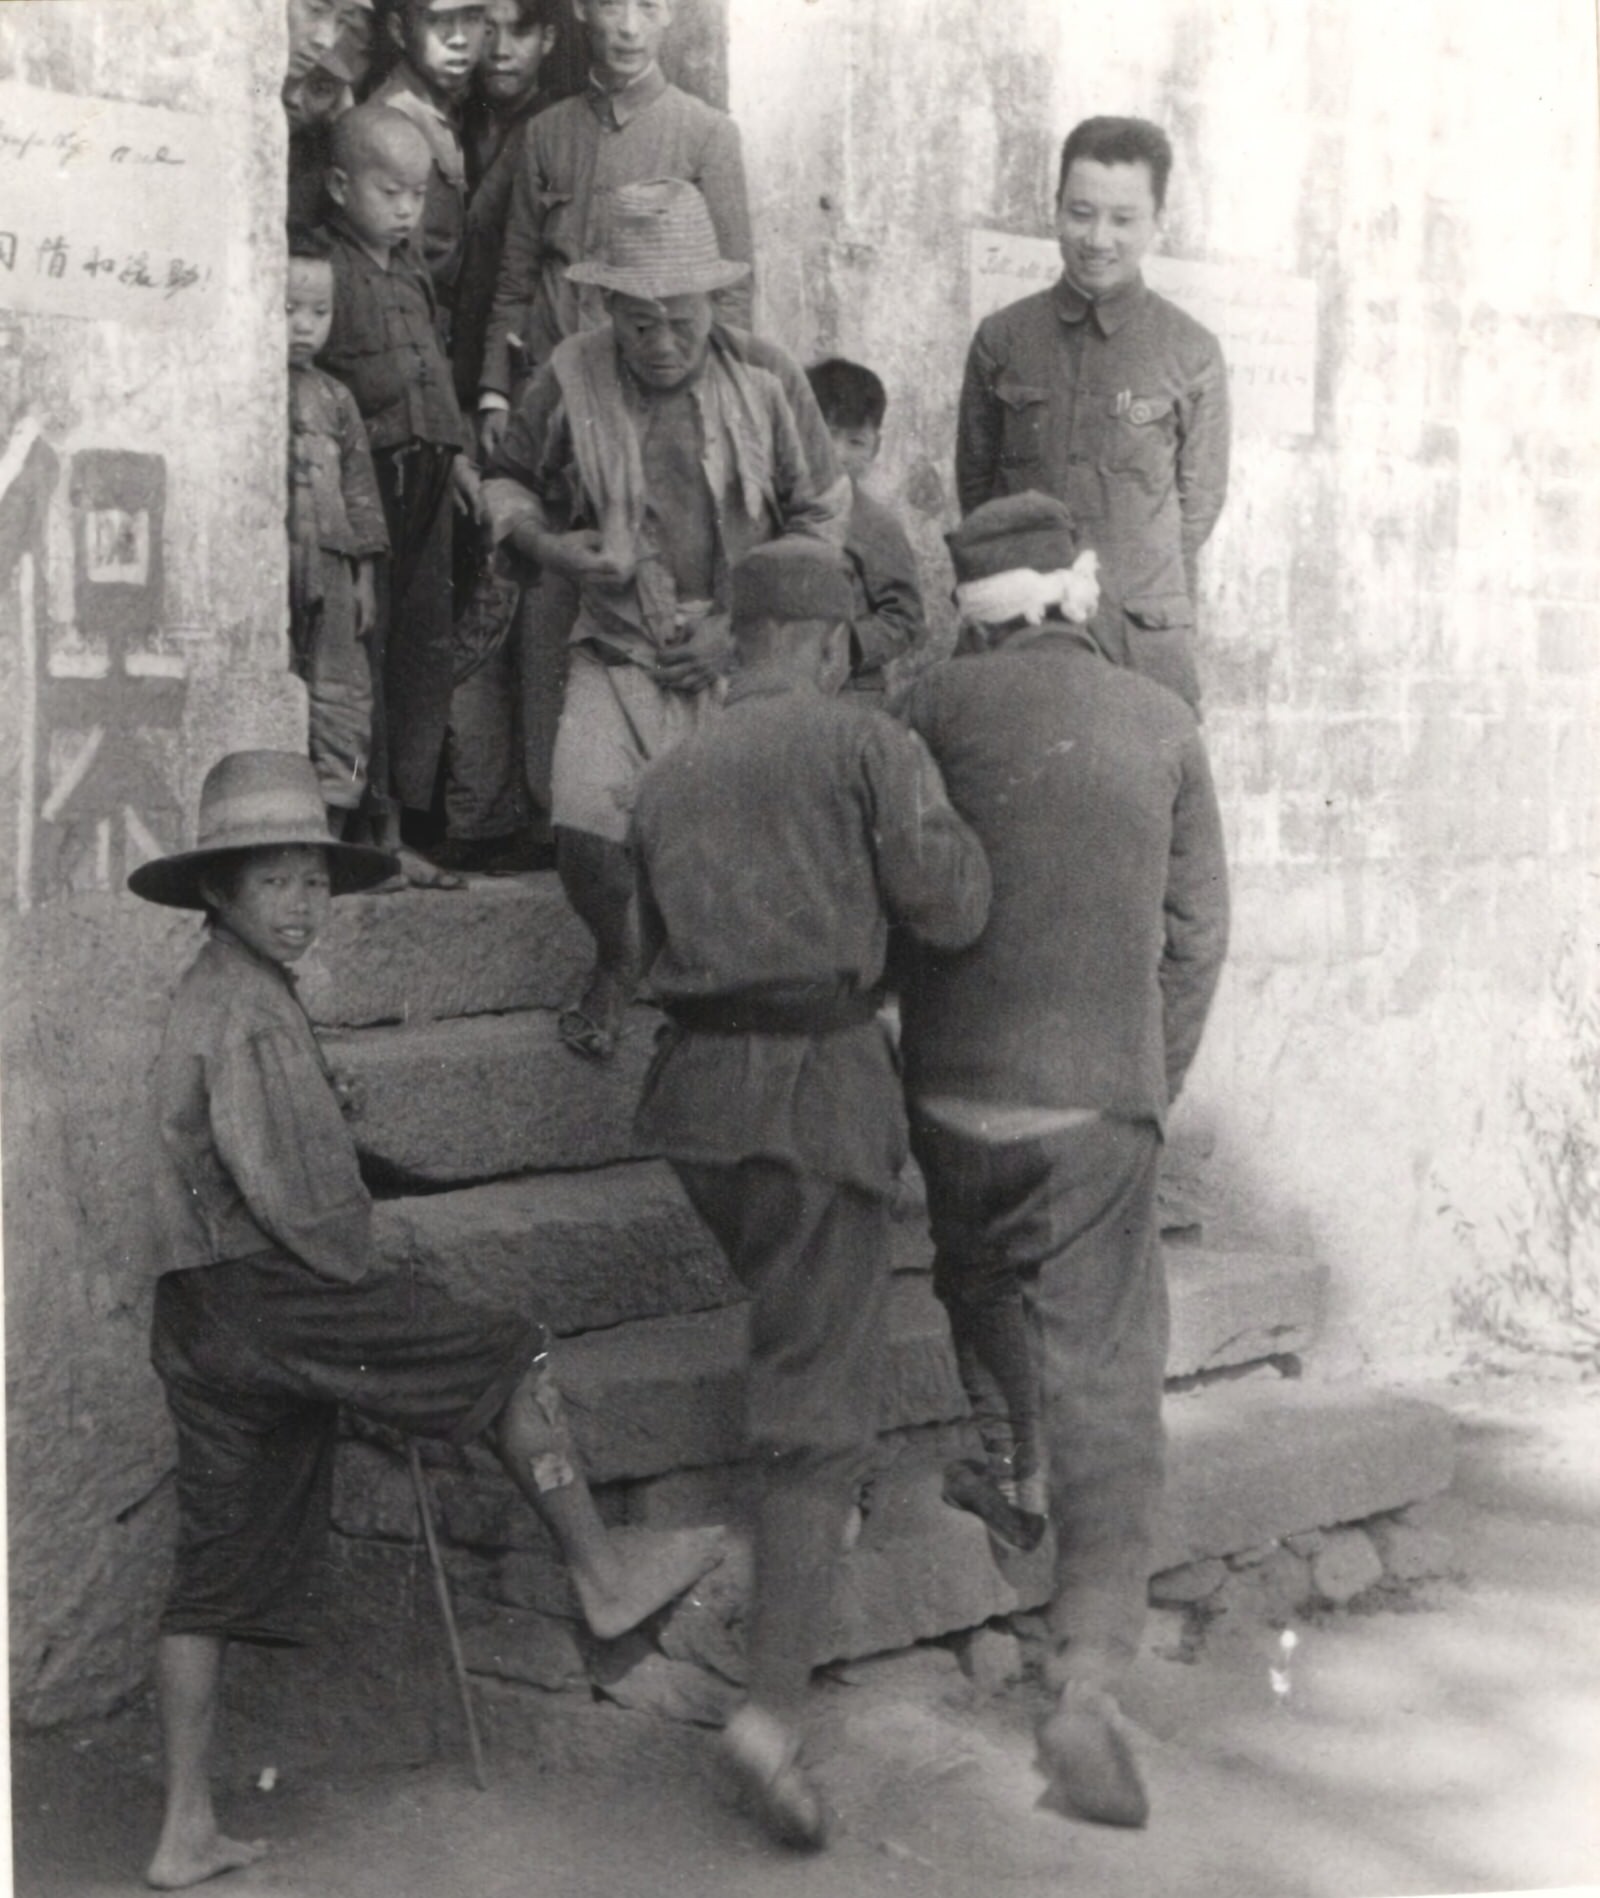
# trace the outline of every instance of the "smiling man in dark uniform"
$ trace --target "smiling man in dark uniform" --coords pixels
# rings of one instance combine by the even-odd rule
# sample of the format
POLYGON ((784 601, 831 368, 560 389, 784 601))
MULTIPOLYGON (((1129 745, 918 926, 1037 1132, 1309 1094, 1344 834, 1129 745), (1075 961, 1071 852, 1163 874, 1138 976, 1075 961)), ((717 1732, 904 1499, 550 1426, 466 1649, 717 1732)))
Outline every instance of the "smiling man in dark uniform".
POLYGON ((1198 555, 1222 510, 1227 488, 1230 424, 1225 365, 1216 336, 1145 284, 1140 268, 1157 235, 1172 163, 1172 146, 1160 127, 1140 119, 1100 117, 1079 123, 1063 146, 1056 215, 1064 272, 1056 284, 992 314, 980 325, 969 353, 958 418, 957 488, 963 514, 996 497, 1038 489, 1062 501, 1098 554, 1113 625, 1120 620, 1122 647, 1110 657, 1168 686, 1198 712, 1200 689, 1193 648, 1198 555))

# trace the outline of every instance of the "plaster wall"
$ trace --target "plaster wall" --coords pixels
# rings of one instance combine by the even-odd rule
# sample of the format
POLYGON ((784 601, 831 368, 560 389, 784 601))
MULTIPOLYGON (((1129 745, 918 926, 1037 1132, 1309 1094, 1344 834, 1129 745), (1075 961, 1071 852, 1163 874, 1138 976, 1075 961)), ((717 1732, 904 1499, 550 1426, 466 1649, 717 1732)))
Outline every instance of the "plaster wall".
POLYGON ((880 486, 914 533, 934 601, 947 594, 955 404, 969 332, 966 241, 974 226, 1047 238, 1060 137, 1090 112, 1136 112, 1166 125, 1178 150, 1163 244, 1174 257, 1314 279, 1318 317, 1314 434, 1238 433, 1230 501, 1203 562, 1201 653, 1208 735, 1228 824, 1236 903, 1235 949, 1178 1125, 1213 1150, 1211 1187, 1269 1238, 1313 1247, 1332 1269, 1331 1335, 1318 1363, 1350 1367, 1463 1343, 1462 1296, 1528 1303, 1508 1280, 1517 1263, 1595 1283, 1596 714, 1600 693, 1600 428, 1595 20, 1584 0, 1543 0, 1517 11, 1432 0, 1243 0, 1224 8, 1178 0, 1064 6, 1057 0, 731 0, 730 106, 744 131, 758 213, 763 324, 805 360, 836 350, 876 366, 891 392, 880 486))
MULTIPOLYGON (((196 315, 172 324, 10 309, 35 258, 22 253, 0 283, 0 928, 3 932, 3 1108, 12 1682, 21 1714, 42 1720, 109 1705, 148 1671, 152 1616, 170 1546, 170 1439, 147 1355, 148 1267, 140 1188, 146 1081, 167 997, 195 925, 119 894, 128 867, 191 838, 200 776, 233 745, 303 742, 303 697, 285 670, 281 225, 283 13, 280 0, 231 0, 225 31, 210 0, 29 0, 0 8, 0 83, 55 95, 85 128, 106 122, 108 100, 185 115, 159 124, 199 134, 182 187, 221 238, 211 292, 196 315), (120 576, 98 591, 84 583, 93 570, 120 576)), ((94 197, 71 167, 50 183, 71 282, 90 262, 94 197)), ((0 127, 0 226, 14 225, 29 165, 5 139, 27 116, 8 90, 0 127)), ((125 267, 132 231, 99 230, 97 246, 125 267)))

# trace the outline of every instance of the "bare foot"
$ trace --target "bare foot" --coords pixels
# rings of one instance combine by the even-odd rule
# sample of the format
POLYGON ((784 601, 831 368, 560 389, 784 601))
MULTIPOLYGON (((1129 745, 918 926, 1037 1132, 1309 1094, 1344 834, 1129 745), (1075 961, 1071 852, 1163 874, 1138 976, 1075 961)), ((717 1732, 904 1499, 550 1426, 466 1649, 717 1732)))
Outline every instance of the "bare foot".
POLYGON ((615 1558, 616 1578, 607 1585, 574 1573, 573 1580, 587 1623, 594 1634, 603 1639, 615 1639, 688 1590, 703 1575, 721 1561, 726 1551, 723 1531, 717 1527, 663 1531, 633 1528, 612 1529, 609 1539, 615 1558))
POLYGON ((246 1867, 258 1861, 268 1850, 267 1840, 240 1842, 212 1830, 208 1837, 192 1840, 163 1838, 146 1873, 146 1884, 161 1890, 184 1889, 232 1870, 246 1867))

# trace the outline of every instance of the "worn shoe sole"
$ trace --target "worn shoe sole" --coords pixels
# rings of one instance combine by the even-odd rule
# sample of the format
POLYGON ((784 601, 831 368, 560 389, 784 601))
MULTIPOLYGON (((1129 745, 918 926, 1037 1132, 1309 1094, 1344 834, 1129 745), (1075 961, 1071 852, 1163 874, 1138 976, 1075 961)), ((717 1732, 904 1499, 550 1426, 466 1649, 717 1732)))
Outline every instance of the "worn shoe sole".
POLYGON ((775 1741, 772 1734, 745 1731, 736 1717, 723 1734, 723 1754, 746 1799, 771 1838, 795 1851, 819 1851, 826 1845, 828 1832, 828 1816, 819 1791, 798 1763, 798 1743, 789 1738, 775 1741))
POLYGON ((1064 1816, 1130 1828, 1142 1828, 1148 1821, 1150 1803, 1130 1746, 1116 1723, 1115 1707, 1109 1696, 1098 1692, 1076 1693, 1069 1687, 1056 1711, 1038 1727, 1038 1762, 1049 1783, 1037 1803, 1064 1816))

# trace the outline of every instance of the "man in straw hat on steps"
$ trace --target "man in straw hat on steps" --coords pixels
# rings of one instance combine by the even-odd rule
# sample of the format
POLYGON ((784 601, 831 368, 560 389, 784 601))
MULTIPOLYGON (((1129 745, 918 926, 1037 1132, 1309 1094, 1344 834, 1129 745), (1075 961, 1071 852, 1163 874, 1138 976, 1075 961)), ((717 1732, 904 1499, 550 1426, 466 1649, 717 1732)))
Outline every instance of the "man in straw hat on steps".
POLYGON ((781 348, 716 321, 712 295, 747 275, 748 264, 723 260, 704 198, 684 180, 660 179, 614 192, 603 258, 570 266, 569 279, 604 290, 609 324, 565 338, 526 393, 512 419, 485 493, 493 532, 541 567, 571 577, 581 596, 553 771, 552 813, 563 887, 596 941, 596 962, 584 994, 562 1017, 562 1038, 581 1055, 609 1059, 637 977, 632 873, 626 843, 634 786, 646 762, 669 751, 717 710, 732 655, 728 611, 730 569, 752 548, 785 533, 843 545, 851 496, 804 373, 781 348))
POLYGON ((210 929, 175 995, 154 1076, 155 1291, 151 1350, 177 1431, 178 1553, 156 1657, 165 1751, 166 1811, 147 1882, 177 1889, 255 1861, 266 1847, 219 1831, 208 1772, 226 1643, 303 1644, 313 1632, 318 1571, 328 1525, 338 1407, 343 1404, 403 1432, 464 1443, 484 1433, 561 1548, 588 1626, 609 1639, 684 1592, 721 1555, 715 1532, 610 1532, 601 1522, 575 1456, 549 1362, 549 1332, 536 1315, 464 1306, 427 1283, 385 1272, 373 1249, 372 1210, 337 1091, 295 990, 292 968, 316 942, 334 896, 371 888, 395 872, 394 858, 376 849, 330 840, 315 771, 304 755, 258 750, 226 756, 204 780, 197 848, 142 865, 128 879, 133 893, 160 905, 206 912, 210 929))

